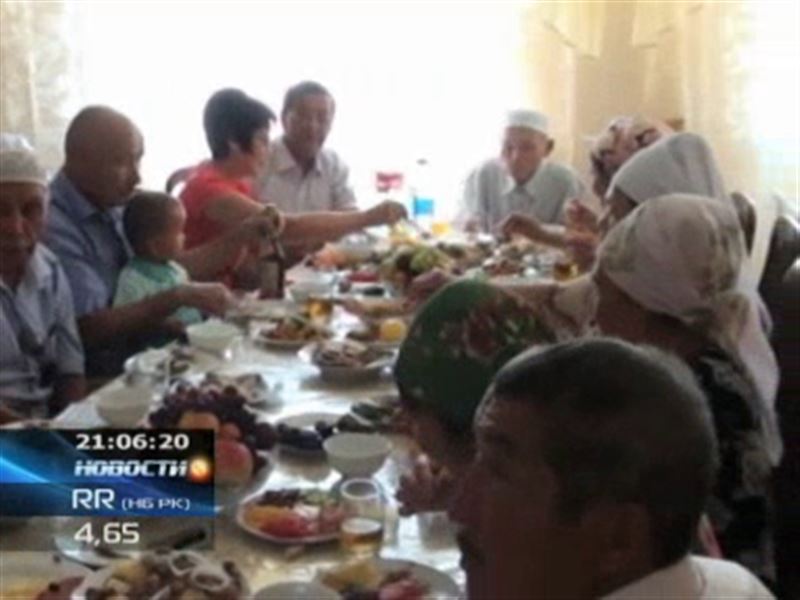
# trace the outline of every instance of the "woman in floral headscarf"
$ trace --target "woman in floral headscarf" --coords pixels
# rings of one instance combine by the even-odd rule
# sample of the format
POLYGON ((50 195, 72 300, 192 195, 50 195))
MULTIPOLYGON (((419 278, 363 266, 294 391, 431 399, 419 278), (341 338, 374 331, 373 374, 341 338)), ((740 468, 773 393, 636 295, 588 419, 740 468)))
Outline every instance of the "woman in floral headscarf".
POLYGON ((590 153, 590 159, 592 171, 592 189, 599 198, 604 198, 613 177, 623 164, 629 160, 633 155, 673 132, 669 126, 662 122, 642 116, 623 116, 613 119, 599 135, 594 139, 590 153))
POLYGON ((428 457, 418 463, 413 474, 404 478, 399 495, 405 513, 444 507, 446 492, 454 477, 471 458, 473 416, 495 373, 510 359, 533 344, 555 341, 549 329, 532 311, 530 307, 511 294, 487 284, 475 281, 459 281, 442 289, 424 305, 416 317, 398 355, 394 375, 403 405, 410 418, 413 436, 428 457), (420 498, 423 489, 428 498, 420 498))
POLYGON ((754 564, 743 557, 758 551, 766 524, 768 484, 772 467, 779 462, 782 447, 775 419, 774 401, 778 377, 777 363, 759 321, 757 296, 743 283, 740 271, 746 251, 742 232, 733 208, 717 199, 686 195, 674 195, 648 200, 612 229, 603 242, 593 276, 598 292, 597 324, 603 333, 675 352, 692 367, 708 397, 718 437, 720 467, 713 502, 708 511, 724 552, 758 571, 763 563, 754 564))

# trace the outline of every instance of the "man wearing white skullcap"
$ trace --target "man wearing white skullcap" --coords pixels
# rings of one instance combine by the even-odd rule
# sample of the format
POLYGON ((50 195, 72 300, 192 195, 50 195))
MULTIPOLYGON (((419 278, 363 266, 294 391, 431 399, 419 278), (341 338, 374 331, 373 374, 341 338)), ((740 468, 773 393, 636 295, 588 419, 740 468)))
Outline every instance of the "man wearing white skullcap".
POLYGON ((57 258, 39 242, 44 226, 48 200, 47 174, 28 145, 4 143, 10 138, 4 137, 0 158, 0 320, 3 342, 0 346, 0 420, 22 417, 43 417, 84 396, 84 355, 76 324, 69 284, 57 258))
POLYGON ((466 182, 458 221, 468 229, 489 231, 497 227, 511 215, 520 215, 539 223, 549 224, 562 222, 564 202, 583 195, 583 187, 576 173, 569 167, 546 160, 555 145, 549 134, 548 118, 536 110, 512 110, 507 113, 503 135, 501 157, 486 161, 470 173, 466 182))

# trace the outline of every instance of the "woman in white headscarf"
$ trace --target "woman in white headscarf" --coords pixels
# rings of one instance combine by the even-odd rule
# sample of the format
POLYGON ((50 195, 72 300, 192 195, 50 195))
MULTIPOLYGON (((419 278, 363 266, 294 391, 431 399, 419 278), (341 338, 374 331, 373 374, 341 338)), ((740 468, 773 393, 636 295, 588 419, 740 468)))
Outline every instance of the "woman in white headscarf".
POLYGON ((718 436, 720 467, 713 505, 708 508, 724 552, 733 559, 758 549, 766 519, 766 493, 771 470, 780 459, 782 449, 773 406, 779 376, 776 361, 759 321, 757 298, 742 280, 740 270, 746 251, 742 232, 732 207, 716 198, 679 194, 660 197, 642 204, 610 231, 601 246, 593 277, 598 290, 597 325, 603 333, 675 352, 691 365, 708 397, 718 436))
POLYGON ((667 137, 639 152, 623 165, 613 177, 606 196, 605 209, 600 222, 601 231, 607 231, 639 205, 651 199, 669 194, 692 194, 715 198, 724 203, 730 204, 719 168, 711 148, 701 136, 693 133, 679 133, 667 137))

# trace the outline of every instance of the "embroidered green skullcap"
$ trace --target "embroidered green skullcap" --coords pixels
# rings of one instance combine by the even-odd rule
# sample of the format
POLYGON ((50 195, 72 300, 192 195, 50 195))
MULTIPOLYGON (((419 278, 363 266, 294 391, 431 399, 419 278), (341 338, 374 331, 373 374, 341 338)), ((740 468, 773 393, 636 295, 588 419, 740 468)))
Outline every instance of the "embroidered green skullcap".
POLYGON ((509 360, 530 346, 554 341, 554 336, 535 314, 533 308, 510 293, 486 283, 472 280, 461 280, 444 287, 420 309, 399 352, 394 371, 395 380, 405 401, 432 412, 449 430, 461 433, 469 431, 476 410, 496 372, 509 360))

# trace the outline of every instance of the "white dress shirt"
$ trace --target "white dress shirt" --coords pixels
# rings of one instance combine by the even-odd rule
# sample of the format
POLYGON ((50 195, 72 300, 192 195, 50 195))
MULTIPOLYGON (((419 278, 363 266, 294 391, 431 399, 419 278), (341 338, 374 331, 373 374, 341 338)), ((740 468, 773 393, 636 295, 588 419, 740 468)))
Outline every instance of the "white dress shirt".
POLYGON ((739 564, 728 561, 695 556, 688 556, 674 564, 655 572, 604 597, 603 600, 644 600, 649 599, 672 600, 764 600, 774 598, 767 588, 752 574, 739 564))
POLYGON ((562 164, 547 161, 541 164, 533 176, 522 185, 517 185, 500 159, 492 159, 483 163, 469 174, 465 184, 461 207, 457 221, 462 224, 474 219, 482 230, 491 231, 513 212, 533 217, 543 223, 558 223, 562 221, 564 204, 570 199, 584 197, 585 188, 574 170, 562 164))
POLYGON ((289 151, 282 139, 271 143, 270 153, 265 171, 255 184, 255 193, 260 201, 274 204, 285 213, 295 213, 329 211, 345 211, 357 209, 355 195, 349 183, 349 171, 346 165, 334 151, 325 148, 321 149, 311 170, 306 174, 289 151))

